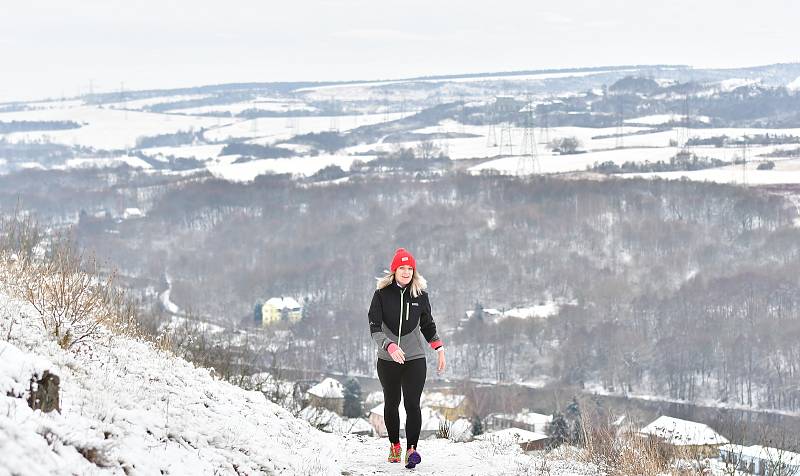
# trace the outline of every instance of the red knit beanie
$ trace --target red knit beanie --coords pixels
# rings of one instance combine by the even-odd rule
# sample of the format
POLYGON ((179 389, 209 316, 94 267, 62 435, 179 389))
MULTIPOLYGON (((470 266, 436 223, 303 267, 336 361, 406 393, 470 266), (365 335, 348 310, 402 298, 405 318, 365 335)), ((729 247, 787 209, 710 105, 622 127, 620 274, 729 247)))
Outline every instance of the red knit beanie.
POLYGON ((393 274, 398 267, 405 265, 411 266, 416 271, 416 265, 414 257, 407 251, 403 248, 398 248, 395 253, 395 255, 391 263, 390 269, 393 274))

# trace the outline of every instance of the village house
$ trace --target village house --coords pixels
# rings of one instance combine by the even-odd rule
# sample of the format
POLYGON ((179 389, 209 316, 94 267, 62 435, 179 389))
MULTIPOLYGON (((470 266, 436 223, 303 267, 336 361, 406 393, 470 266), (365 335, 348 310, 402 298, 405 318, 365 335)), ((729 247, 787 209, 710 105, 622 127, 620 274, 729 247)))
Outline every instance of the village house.
POLYGON ((468 400, 464 395, 439 392, 423 392, 421 400, 421 405, 429 407, 440 414, 448 421, 453 422, 461 418, 469 418, 472 414, 472 410, 468 400))
POLYGON ((323 381, 315 385, 308 390, 307 394, 309 405, 318 408, 325 408, 339 414, 343 414, 344 398, 344 386, 338 381, 332 378, 325 378, 323 381))
POLYGON ((302 317, 302 307, 294 298, 288 297, 273 297, 266 301, 261 308, 261 326, 268 326, 276 322, 285 321, 292 323, 298 322, 302 317))
POLYGON ((510 428, 520 428, 531 432, 546 433, 547 427, 552 421, 552 415, 548 415, 529 411, 528 409, 522 409, 522 411, 516 414, 497 413, 488 415, 485 420, 486 429, 495 431, 510 428))
POLYGON ((719 447, 719 454, 720 460, 725 466, 739 471, 761 476, 773 476, 795 474, 800 474, 800 454, 775 448, 756 445, 746 446, 731 444, 726 444, 719 447))
POLYGON ((661 416, 638 432, 641 437, 652 437, 660 439, 666 444, 691 450, 710 455, 716 455, 720 446, 729 443, 727 439, 705 424, 665 416, 661 416))

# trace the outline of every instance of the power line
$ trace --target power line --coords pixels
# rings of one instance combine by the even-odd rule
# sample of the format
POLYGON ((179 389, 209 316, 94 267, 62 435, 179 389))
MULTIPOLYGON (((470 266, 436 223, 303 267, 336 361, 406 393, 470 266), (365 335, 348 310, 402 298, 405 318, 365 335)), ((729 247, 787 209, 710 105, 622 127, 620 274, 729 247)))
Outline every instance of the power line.
POLYGON ((529 94, 526 98, 526 105, 523 109, 524 117, 524 126, 521 147, 521 154, 517 162, 517 175, 523 175, 531 173, 536 174, 541 172, 535 135, 534 114, 534 104, 529 94))

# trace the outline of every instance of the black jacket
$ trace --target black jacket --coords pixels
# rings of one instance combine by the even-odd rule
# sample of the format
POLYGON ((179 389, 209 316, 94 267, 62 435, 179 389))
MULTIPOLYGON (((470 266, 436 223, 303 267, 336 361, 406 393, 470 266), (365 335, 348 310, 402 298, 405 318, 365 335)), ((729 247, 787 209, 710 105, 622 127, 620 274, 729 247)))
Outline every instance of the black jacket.
POLYGON ((387 350, 388 346, 392 343, 398 344, 404 352, 406 361, 425 357, 425 351, 427 347, 439 348, 442 344, 438 336, 435 323, 431 313, 431 308, 427 293, 423 292, 415 298, 411 296, 410 286, 400 287, 394 281, 386 287, 376 290, 373 296, 368 315, 369 319, 371 336, 378 346, 378 357, 387 360, 392 360, 387 350))

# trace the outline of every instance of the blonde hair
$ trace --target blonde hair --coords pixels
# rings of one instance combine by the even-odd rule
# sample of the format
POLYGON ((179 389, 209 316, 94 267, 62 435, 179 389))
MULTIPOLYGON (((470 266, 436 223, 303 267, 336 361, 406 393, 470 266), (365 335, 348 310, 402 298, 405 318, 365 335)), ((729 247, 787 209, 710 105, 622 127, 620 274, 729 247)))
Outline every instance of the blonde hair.
MULTIPOLYGON (((427 281, 418 271, 414 270, 410 284, 411 294, 415 298, 422 294, 427 288, 427 281)), ((381 289, 391 284, 394 280, 394 273, 386 271, 386 275, 380 278, 377 278, 377 289, 381 289)))

